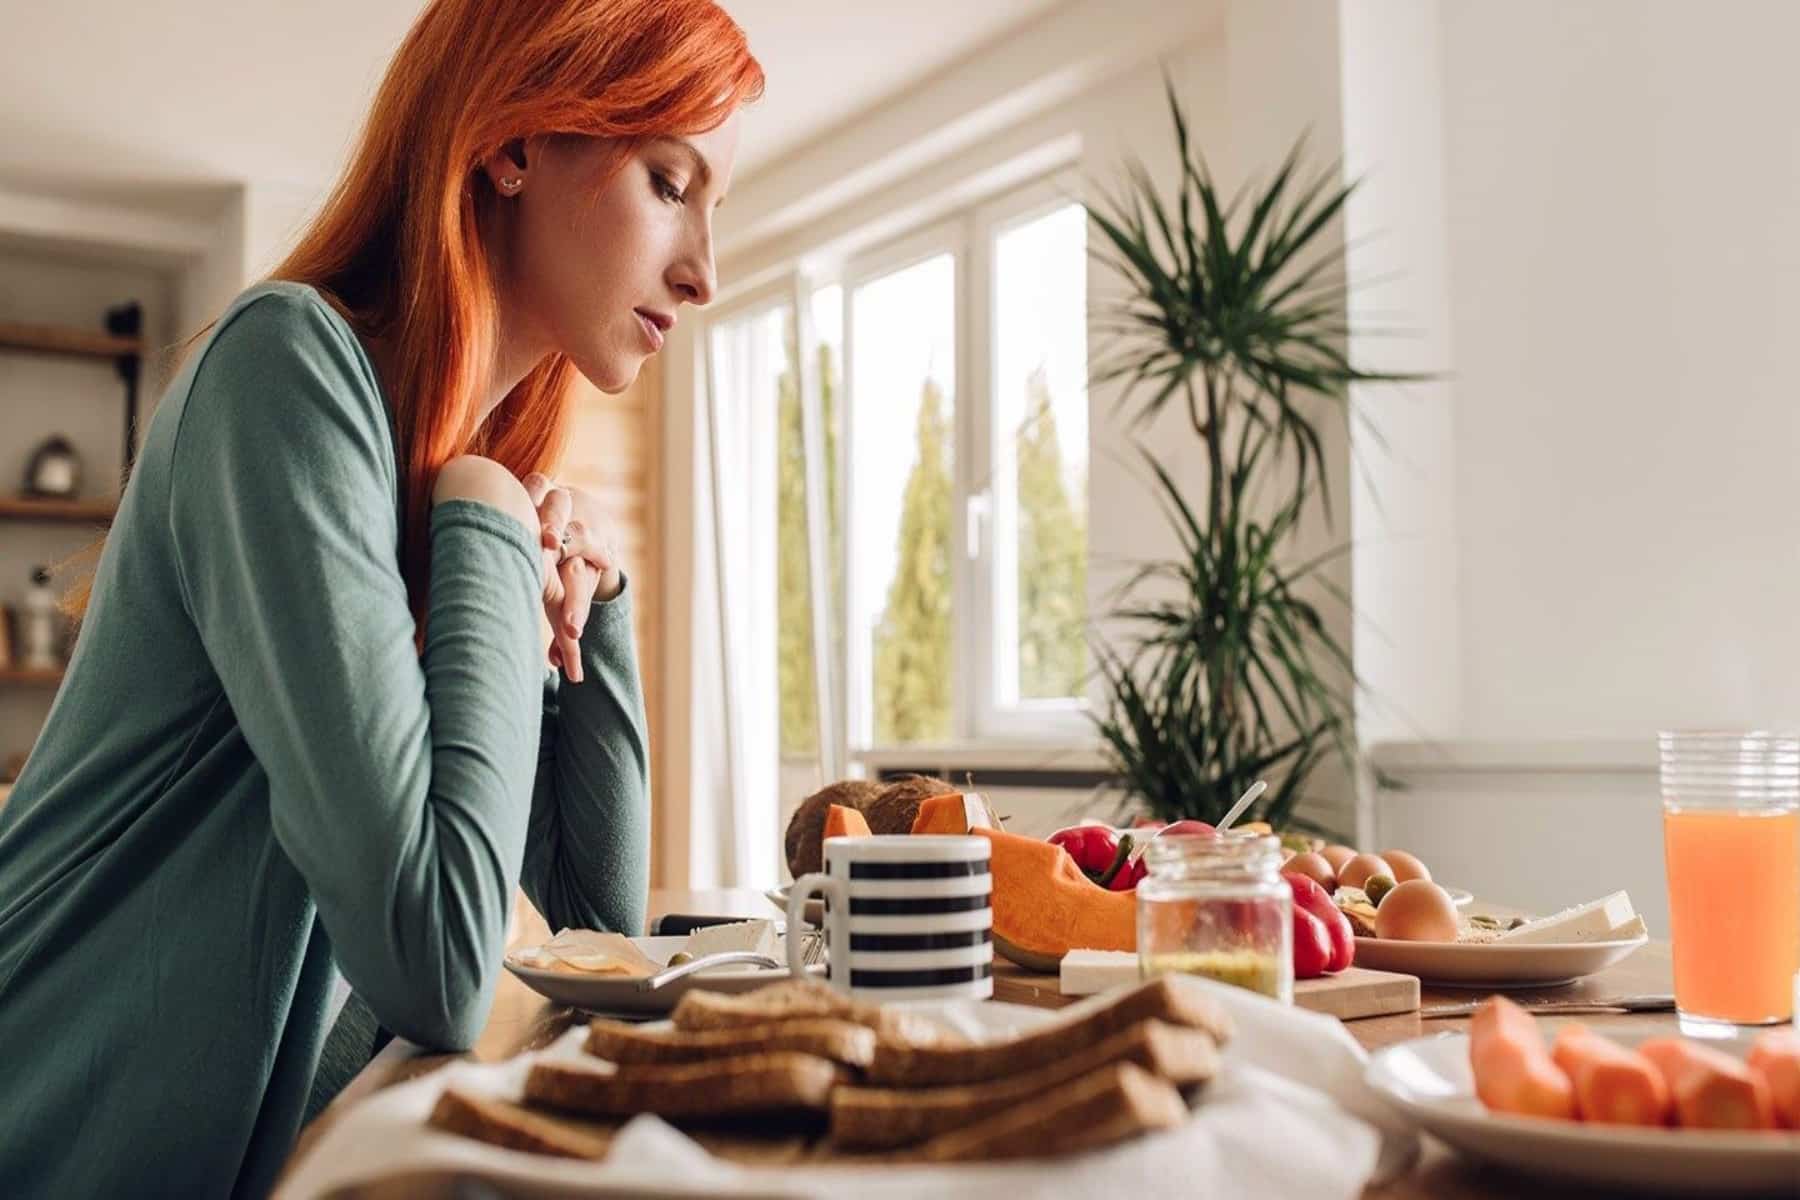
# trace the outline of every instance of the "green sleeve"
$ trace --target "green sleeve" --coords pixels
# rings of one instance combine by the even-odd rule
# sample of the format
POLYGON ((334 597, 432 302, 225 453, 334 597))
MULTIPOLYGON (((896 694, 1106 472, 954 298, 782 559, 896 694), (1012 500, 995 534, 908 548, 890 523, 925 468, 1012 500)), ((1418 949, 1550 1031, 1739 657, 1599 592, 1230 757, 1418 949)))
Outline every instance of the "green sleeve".
POLYGON ((442 504, 432 513, 430 591, 425 648, 419 656, 398 561, 397 471, 384 403, 351 336, 317 300, 273 295, 252 301, 215 335, 187 398, 174 452, 168 515, 184 601, 250 749, 269 780, 270 819, 277 842, 308 885, 341 971, 386 1027, 414 1042, 453 1049, 472 1044, 487 1016, 524 849, 541 701, 537 566, 530 533, 506 513, 467 500, 442 504))
POLYGON ((608 930, 636 936, 643 932, 647 899, 649 848, 648 755, 644 703, 632 631, 632 593, 628 582, 613 600, 593 604, 580 641, 585 682, 573 685, 552 674, 546 686, 538 770, 524 870, 525 892, 553 929, 565 927, 608 930))

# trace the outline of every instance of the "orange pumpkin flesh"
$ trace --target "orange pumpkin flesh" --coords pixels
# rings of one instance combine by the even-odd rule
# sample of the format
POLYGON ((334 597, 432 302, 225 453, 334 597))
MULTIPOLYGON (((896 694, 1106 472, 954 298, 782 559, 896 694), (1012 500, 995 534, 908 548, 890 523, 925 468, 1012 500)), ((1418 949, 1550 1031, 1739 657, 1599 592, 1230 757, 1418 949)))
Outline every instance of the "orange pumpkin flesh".
POLYGON ((843 806, 833 805, 829 807, 823 830, 823 838, 850 836, 871 836, 871 831, 864 816, 857 810, 843 806))

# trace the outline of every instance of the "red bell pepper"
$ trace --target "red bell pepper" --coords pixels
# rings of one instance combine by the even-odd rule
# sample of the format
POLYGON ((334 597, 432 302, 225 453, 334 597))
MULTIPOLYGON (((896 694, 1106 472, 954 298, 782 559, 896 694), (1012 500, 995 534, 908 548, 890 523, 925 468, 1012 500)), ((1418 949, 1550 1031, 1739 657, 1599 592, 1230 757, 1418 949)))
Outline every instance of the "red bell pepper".
POLYGON ((1131 835, 1117 836, 1108 826, 1088 825, 1058 830, 1047 839, 1051 844, 1061 846, 1091 881, 1115 891, 1132 890, 1146 870, 1142 863, 1132 863, 1127 860, 1133 845, 1131 835))
MULTIPOLYGON (((1324 971, 1334 973, 1343 970, 1352 964, 1355 949, 1354 932, 1347 919, 1323 887, 1310 877, 1294 872, 1284 872, 1283 877, 1291 890, 1295 911, 1305 911, 1319 921, 1327 937, 1330 952, 1324 971)), ((1296 948, 1296 963, 1298 967, 1299 953, 1296 948)))
MULTIPOLYGON (((1144 858, 1140 857, 1135 862, 1128 860, 1122 863, 1107 886, 1113 891, 1133 891, 1147 874, 1147 866, 1144 858)), ((1121 844, 1127 847, 1128 854, 1132 836, 1128 834, 1121 837, 1121 844)))
POLYGON ((1086 825, 1061 829, 1050 835, 1048 841, 1065 849, 1083 872, 1095 878, 1107 871, 1117 853, 1117 839, 1111 829, 1102 825, 1086 825))

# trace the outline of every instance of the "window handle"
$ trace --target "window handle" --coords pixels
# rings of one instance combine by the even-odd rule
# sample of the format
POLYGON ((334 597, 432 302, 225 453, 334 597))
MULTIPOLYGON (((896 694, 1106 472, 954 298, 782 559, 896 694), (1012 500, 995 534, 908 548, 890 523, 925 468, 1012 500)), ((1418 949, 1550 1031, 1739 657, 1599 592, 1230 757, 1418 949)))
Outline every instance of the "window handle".
POLYGON ((966 537, 967 557, 971 560, 978 560, 982 555, 982 537, 985 524, 991 513, 992 504, 991 493, 988 489, 970 496, 966 503, 966 537))

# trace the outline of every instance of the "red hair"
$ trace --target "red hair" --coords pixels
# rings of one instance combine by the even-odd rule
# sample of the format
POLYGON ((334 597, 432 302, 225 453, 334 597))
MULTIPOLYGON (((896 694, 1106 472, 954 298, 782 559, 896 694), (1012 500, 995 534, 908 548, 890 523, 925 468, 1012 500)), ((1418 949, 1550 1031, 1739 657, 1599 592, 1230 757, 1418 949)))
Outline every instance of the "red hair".
POLYGON ((392 350, 393 378, 386 381, 398 437, 403 496, 401 564, 415 616, 422 617, 429 561, 428 532, 432 488, 443 465, 464 452, 490 456, 517 475, 552 470, 561 455, 575 370, 565 355, 553 354, 528 372, 479 429, 479 388, 497 353, 497 302, 481 239, 499 198, 478 165, 511 141, 537 135, 574 135, 618 139, 615 169, 636 146, 655 137, 705 132, 724 122, 738 105, 761 96, 764 76, 739 26, 711 0, 433 0, 409 32, 390 64, 349 165, 321 211, 271 277, 311 284, 363 332, 380 337, 392 350))

